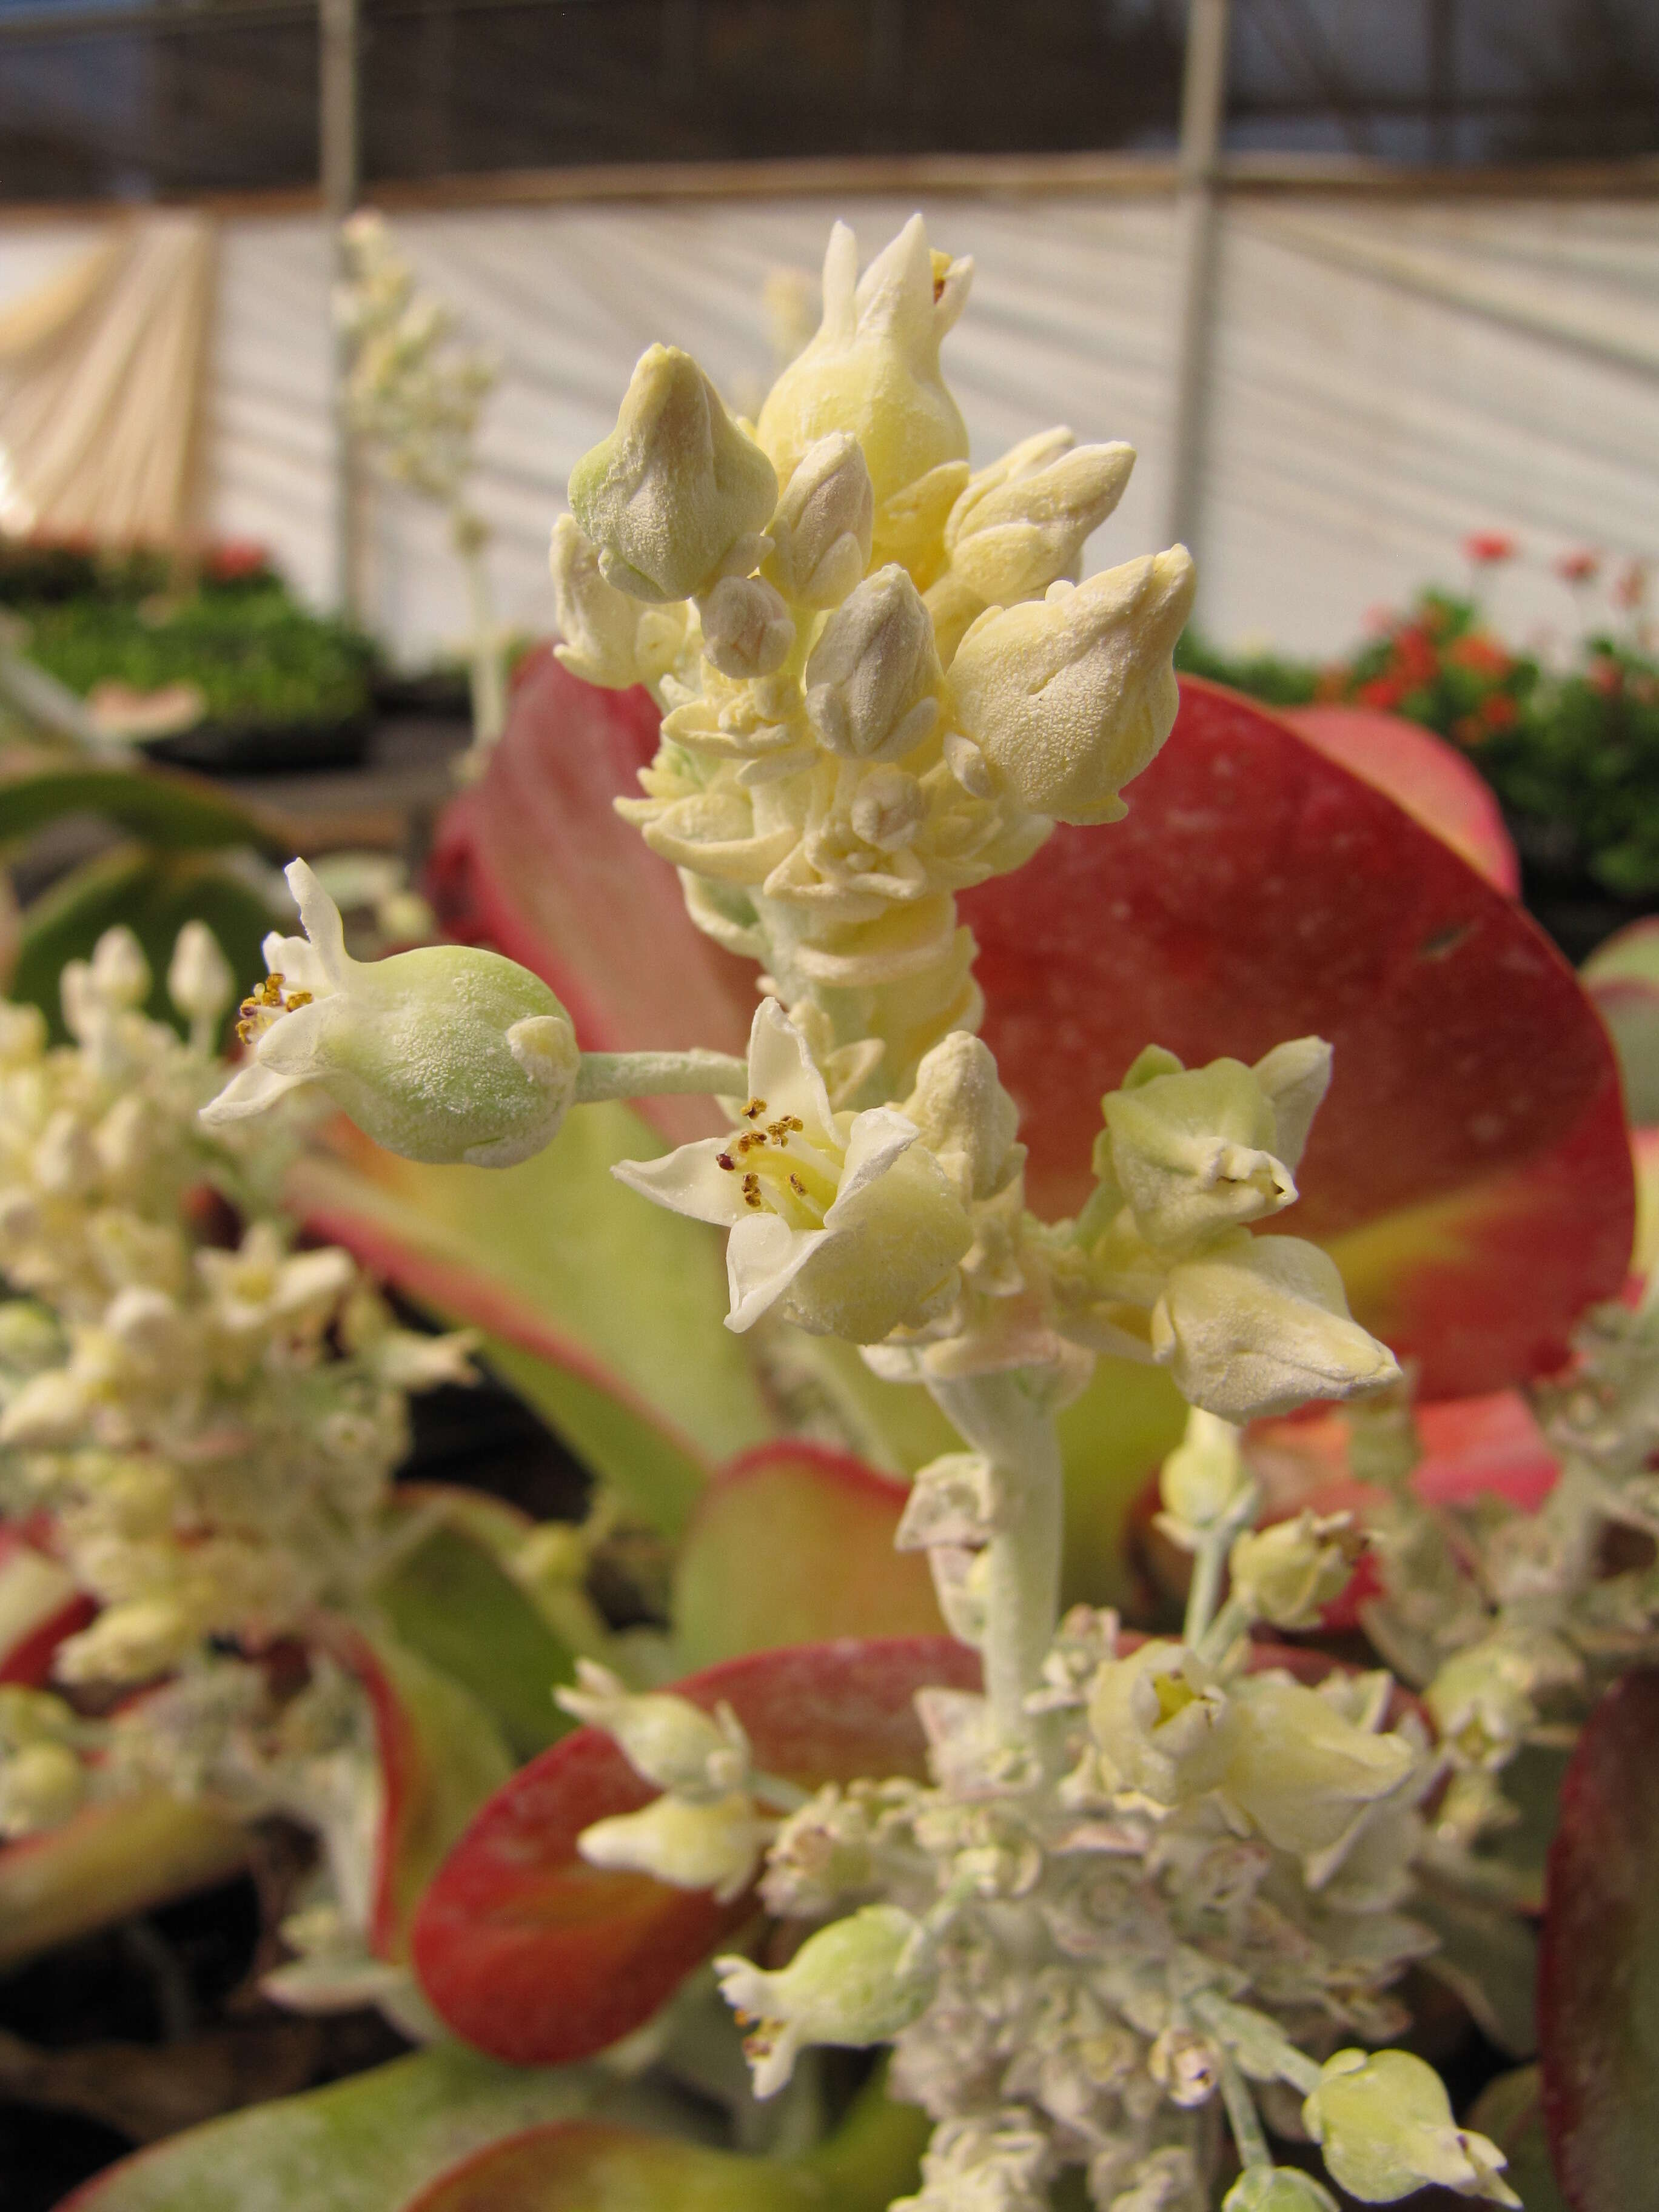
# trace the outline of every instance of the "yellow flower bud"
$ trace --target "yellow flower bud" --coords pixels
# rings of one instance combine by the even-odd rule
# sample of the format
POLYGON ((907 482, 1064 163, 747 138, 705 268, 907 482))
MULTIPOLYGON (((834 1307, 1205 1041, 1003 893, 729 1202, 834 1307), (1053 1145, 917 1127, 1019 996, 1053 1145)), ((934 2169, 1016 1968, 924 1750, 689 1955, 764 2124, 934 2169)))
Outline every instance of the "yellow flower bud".
POLYGON ((684 599, 707 589, 732 562, 746 574, 764 550, 757 540, 777 502, 777 479, 770 460, 731 420, 712 384, 691 357, 677 349, 655 345, 640 358, 621 408, 616 429, 578 463, 569 482, 570 505, 577 522, 598 549, 605 579, 633 598, 654 602, 684 599))
POLYGON ((1347 1833, 1364 1808, 1398 1789, 1415 1770, 1419 1753, 1399 1735, 1370 1733, 1346 1719, 1328 1698, 1281 1674, 1248 1675, 1231 1685, 1231 1727, 1218 1785, 1274 1846, 1304 1856, 1330 1850, 1347 1833))
POLYGON ((788 480, 769 530, 774 546, 763 571, 787 600, 802 606, 829 609, 839 605, 860 582, 871 557, 875 501, 868 468, 856 439, 842 431, 818 440, 806 450, 788 480))
POLYGON ((1243 1462, 1238 1430, 1232 1424, 1194 1407, 1189 1413, 1182 1442, 1163 1462, 1159 1489, 1164 1511, 1160 1521, 1178 1541, 1193 1549, 1200 1535, 1231 1521, 1236 1524, 1253 1511, 1258 1490, 1243 1462))
POLYGON ((856 437, 868 467, 877 506, 941 464, 964 459, 969 448, 965 424, 939 374, 939 347, 964 305, 973 264, 933 255, 921 216, 916 216, 858 279, 856 240, 851 230, 839 222, 832 231, 823 268, 823 319, 813 340, 778 379, 763 407, 757 429, 761 444, 787 482, 815 442, 837 430, 856 437))
POLYGON ((1279 1235, 1254 1239, 1235 1231, 1213 1251, 1172 1267, 1152 1317, 1150 1339, 1153 1357, 1168 1366, 1188 1401, 1237 1423, 1291 1410, 1313 1398, 1346 1398, 1396 1380, 1400 1370, 1392 1352, 1352 1319, 1336 1264, 1317 1246, 1279 1235))
POLYGON ((951 664, 949 684, 952 725, 976 744, 999 781, 1027 809, 1064 821, 1085 823, 1116 820, 1127 811, 1118 792, 1155 757, 1173 725, 1179 698, 1170 654, 1192 607, 1196 572, 1184 547, 1097 574, 1074 588, 1055 584, 1043 601, 988 611, 968 629, 951 664))
POLYGON ((1007 605, 1041 595, 1056 580, 1073 575, 1085 541, 1117 505, 1134 464, 1134 450, 1123 443, 1075 447, 1070 430, 1058 429, 1023 441, 989 468, 974 476, 951 512, 944 533, 951 572, 989 605, 1007 605))
POLYGON ((750 1796, 738 1791, 709 1803, 665 1794, 636 1813, 603 1819, 581 1832, 577 1842, 580 1856, 591 1864, 608 1869, 642 1873, 678 1888, 712 1890, 718 1902, 729 1902, 749 1887, 774 1824, 758 1815, 750 1796))
POLYGON ((1125 1658, 1109 1661, 1098 1671, 1089 1700, 1090 1729, 1108 1780, 1118 1790, 1134 1792, 1165 1807, 1176 1805, 1214 1786, 1225 1767, 1231 1734, 1231 1700, 1189 1650, 1180 1644, 1154 1640, 1125 1658))
POLYGON ((928 615, 906 571, 893 564, 866 578, 830 618, 805 665, 805 708, 819 740, 833 752, 868 761, 896 761, 911 751, 933 732, 939 716, 938 690, 941 678, 928 615))

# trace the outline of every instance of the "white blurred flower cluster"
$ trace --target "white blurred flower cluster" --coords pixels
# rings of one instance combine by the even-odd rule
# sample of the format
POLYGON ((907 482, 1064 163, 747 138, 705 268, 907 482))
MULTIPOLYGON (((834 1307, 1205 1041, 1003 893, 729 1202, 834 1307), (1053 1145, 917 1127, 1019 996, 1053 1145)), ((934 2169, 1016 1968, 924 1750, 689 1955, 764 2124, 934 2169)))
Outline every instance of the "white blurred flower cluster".
POLYGON ((473 462, 473 447, 481 411, 499 376, 489 357, 460 343, 455 315, 444 303, 418 289, 414 274, 378 214, 364 210, 349 220, 341 236, 347 273, 336 295, 336 320, 352 349, 346 400, 353 428, 366 441, 389 477, 453 509, 459 509, 473 462))
POLYGON ((469 1375, 464 1342, 404 1332, 344 1250, 294 1250, 276 1191, 297 1133, 294 1120, 209 1133, 197 1116, 223 1073, 208 1048, 233 988, 228 969, 206 931, 190 926, 170 969, 171 994, 198 1032, 191 1044, 141 1012, 151 980, 137 939, 117 929, 63 977, 70 1045, 48 1048, 44 1019, 28 1006, 0 1006, 0 1272, 17 1297, 0 1308, 0 1498, 12 1517, 45 1515, 49 1548, 100 1612, 57 1652, 60 1680, 109 1686, 146 1680, 198 1656, 212 1638, 255 1650, 356 1591, 385 1557, 390 1475, 408 1449, 407 1392, 469 1375))

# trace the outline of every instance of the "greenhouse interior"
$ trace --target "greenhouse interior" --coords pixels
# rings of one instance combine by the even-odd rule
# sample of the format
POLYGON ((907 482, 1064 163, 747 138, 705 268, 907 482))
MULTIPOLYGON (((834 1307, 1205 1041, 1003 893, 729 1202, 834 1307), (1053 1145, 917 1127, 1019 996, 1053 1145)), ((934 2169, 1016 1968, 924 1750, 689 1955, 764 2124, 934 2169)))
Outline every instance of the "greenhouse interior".
POLYGON ((1346 2212, 1367 2205, 1659 2212, 1659 15, 1642 0, 0 0, 0 2212, 1346 2212))

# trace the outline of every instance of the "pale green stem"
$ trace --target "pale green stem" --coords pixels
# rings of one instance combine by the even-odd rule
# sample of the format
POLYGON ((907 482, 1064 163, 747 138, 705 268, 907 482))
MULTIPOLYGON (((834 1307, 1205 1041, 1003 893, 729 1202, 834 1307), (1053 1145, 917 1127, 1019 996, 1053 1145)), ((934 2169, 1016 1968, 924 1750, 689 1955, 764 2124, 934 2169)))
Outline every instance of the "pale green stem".
POLYGON ((1183 1639, 1189 1647, 1197 1647, 1215 1614, 1224 1565, 1230 1546, 1232 1528, 1229 1524, 1218 1530, 1205 1532, 1196 1547, 1183 1627, 1183 1639))
POLYGON ((1230 1596, 1218 1611, 1195 1647, 1200 1658, 1213 1663, 1220 1662, 1239 1637, 1248 1632, 1255 1616, 1251 1607, 1237 1596, 1230 1596))
POLYGON ((704 1093, 739 1097, 748 1096, 747 1063, 734 1057, 706 1051, 679 1052, 585 1053, 581 1057, 574 1095, 575 1103, 678 1093, 704 1093))
POLYGON ((1255 2101, 1237 2061, 1229 2052, 1220 2053, 1220 2087, 1230 2126, 1242 2165, 1247 2169, 1271 2166, 1273 2161, 1255 2101))
POLYGON ((470 677, 475 751, 488 750, 501 736, 506 720, 506 688, 501 652, 495 633, 495 614, 484 558, 485 534, 472 517, 458 514, 453 524, 454 543, 465 580, 470 617, 470 677))
POLYGON ((1014 1370, 927 1385, 934 1400, 968 1443, 993 1463, 1007 1521, 989 1540, 986 1591, 987 1625, 982 1646, 985 1687, 997 1734, 1008 1742, 1030 1742, 1036 1732, 1024 1700, 1038 1685, 1059 1618, 1063 1496, 1060 1451, 1053 1415, 1033 1373, 1014 1370))

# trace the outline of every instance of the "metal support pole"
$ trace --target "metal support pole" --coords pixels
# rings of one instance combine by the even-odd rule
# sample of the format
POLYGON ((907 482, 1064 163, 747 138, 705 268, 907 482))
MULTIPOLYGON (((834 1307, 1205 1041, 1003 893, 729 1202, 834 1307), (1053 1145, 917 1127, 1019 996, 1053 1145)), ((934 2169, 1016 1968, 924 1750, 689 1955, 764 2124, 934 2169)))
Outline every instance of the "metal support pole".
MULTIPOLYGON (((319 171, 324 216, 329 234, 331 276, 337 278, 344 271, 340 229, 357 203, 361 186, 359 0, 319 0, 319 171)), ((363 608, 364 507, 363 488, 346 409, 345 382, 349 362, 345 341, 333 325, 331 295, 331 337, 332 362, 334 590, 337 604, 348 619, 361 621, 363 608)))
POLYGON ((1183 84, 1176 217, 1177 288, 1170 483, 1166 535, 1194 549, 1200 532, 1201 482, 1209 394, 1220 192, 1220 159, 1226 95, 1230 0, 1190 0, 1183 84))

